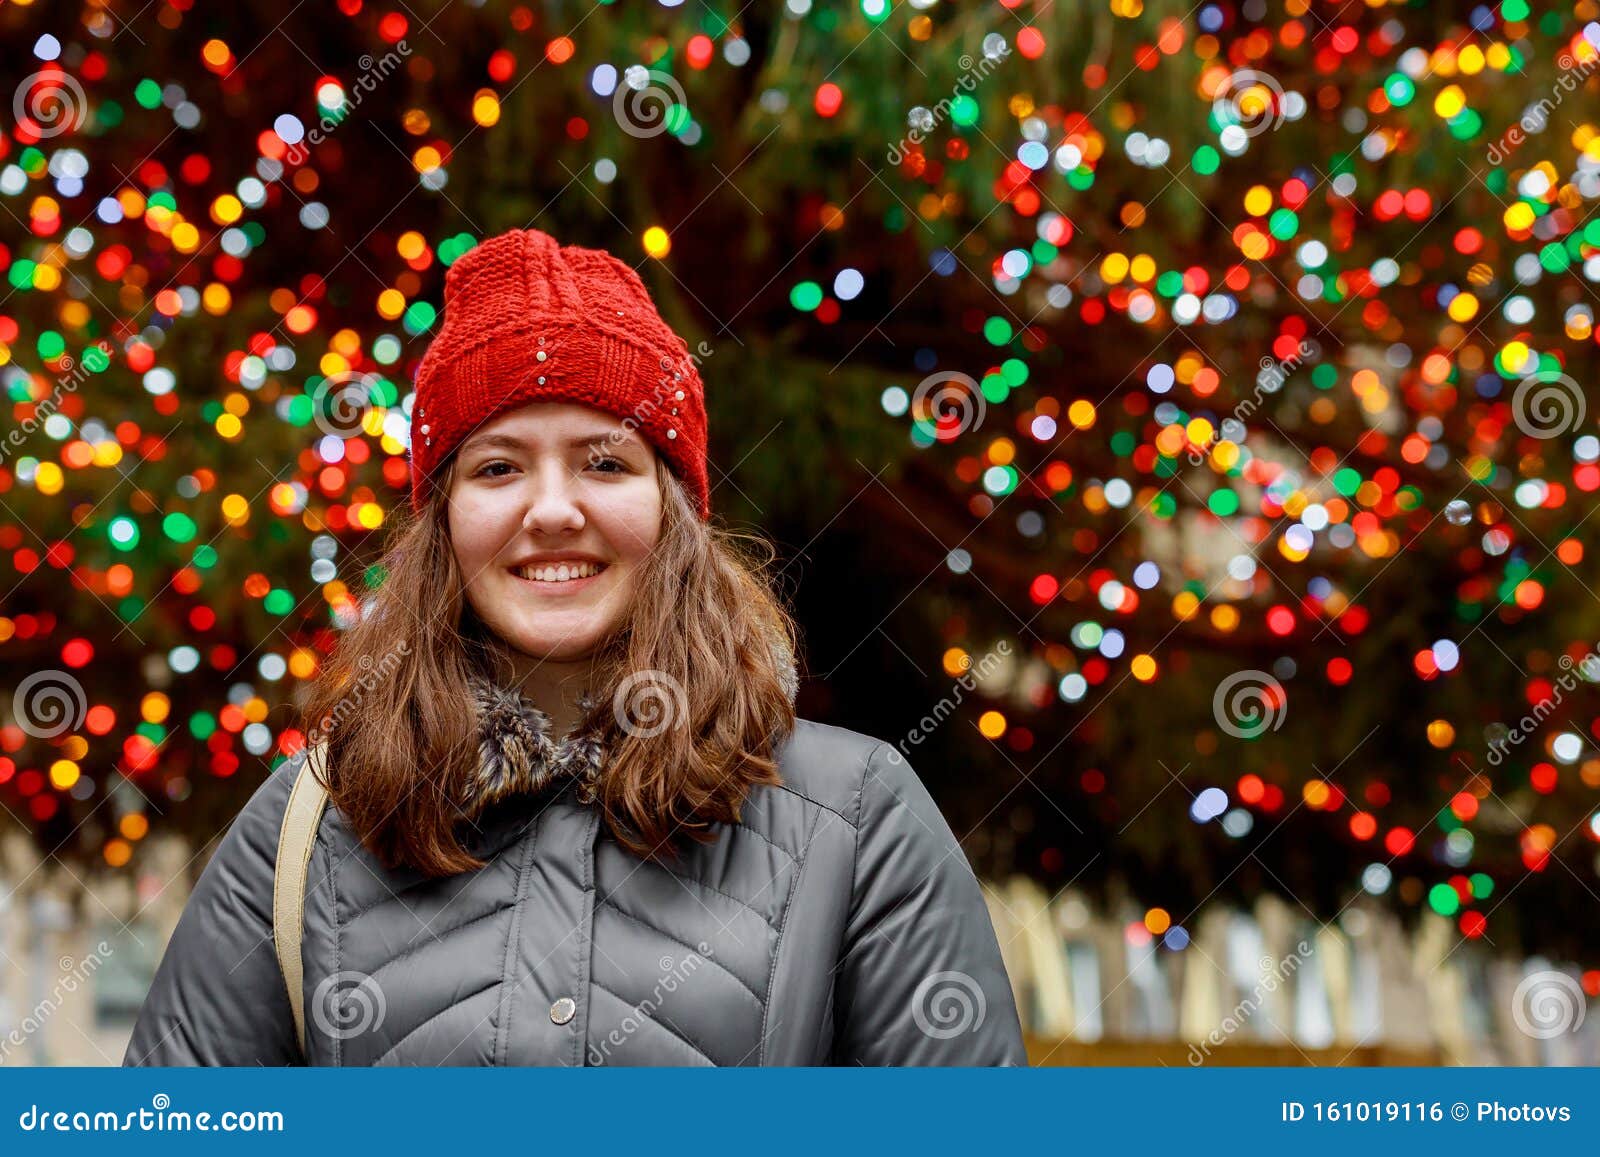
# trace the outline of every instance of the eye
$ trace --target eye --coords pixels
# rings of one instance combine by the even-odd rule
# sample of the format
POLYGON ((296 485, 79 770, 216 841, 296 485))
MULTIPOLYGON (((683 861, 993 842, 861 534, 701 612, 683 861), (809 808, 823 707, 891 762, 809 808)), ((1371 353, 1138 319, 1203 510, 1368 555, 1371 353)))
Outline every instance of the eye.
POLYGON ((602 456, 591 459, 590 465, 601 473, 622 473, 627 472, 627 464, 620 459, 612 456, 602 456))
POLYGON ((471 477, 496 477, 505 476, 497 469, 503 467, 508 470, 515 468, 508 462, 496 459, 482 464, 472 473, 471 477))

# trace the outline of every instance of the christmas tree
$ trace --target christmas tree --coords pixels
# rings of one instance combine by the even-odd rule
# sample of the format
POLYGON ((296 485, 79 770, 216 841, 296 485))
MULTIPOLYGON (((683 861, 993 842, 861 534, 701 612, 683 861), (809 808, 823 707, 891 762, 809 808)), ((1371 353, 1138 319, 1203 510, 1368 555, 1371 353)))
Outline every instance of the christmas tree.
POLYGON ((15 696, 0 742, 0 803, 58 856, 130 866, 152 824, 211 839, 268 770, 305 742, 296 697, 374 587, 385 528, 406 498, 411 376, 436 324, 444 269, 483 236, 531 225, 634 262, 707 378, 718 514, 776 538, 808 642, 803 713, 885 737, 927 778, 981 871, 1128 886, 1173 951, 1202 906, 1274 889, 1332 920, 1360 889, 1453 918, 1463 939, 1595 960, 1594 900, 1600 619, 1586 569, 1600 448, 1587 404, 1600 264, 1600 133, 1589 117, 1600 59, 1596 6, 1438 5, 1049 3, 702 6, 312 3, 209 10, 168 0, 139 14, 44 4, 1 11, 16 113, 0 146, 0 337, 11 420, 0 478, 0 542, 12 572, 2 631, 15 696))

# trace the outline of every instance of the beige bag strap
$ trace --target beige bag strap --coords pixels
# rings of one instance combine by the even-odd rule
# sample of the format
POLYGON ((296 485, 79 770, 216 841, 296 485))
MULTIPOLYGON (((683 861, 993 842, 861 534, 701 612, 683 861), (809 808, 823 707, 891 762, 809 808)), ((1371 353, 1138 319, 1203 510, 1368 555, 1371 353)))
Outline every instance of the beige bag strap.
POLYGON ((317 832, 327 800, 327 791, 315 774, 326 758, 326 742, 313 746, 296 777, 282 821, 274 880, 273 925, 276 951, 290 1000, 297 1043, 305 1053, 305 1023, 301 945, 302 939, 305 886, 317 832))

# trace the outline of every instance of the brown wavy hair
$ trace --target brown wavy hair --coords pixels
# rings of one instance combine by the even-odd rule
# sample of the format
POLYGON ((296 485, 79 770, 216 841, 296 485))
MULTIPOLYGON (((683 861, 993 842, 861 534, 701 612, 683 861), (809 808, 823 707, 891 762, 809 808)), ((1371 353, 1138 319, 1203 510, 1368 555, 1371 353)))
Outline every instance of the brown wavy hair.
MULTIPOLYGON (((680 834, 708 844, 717 837, 708 825, 735 822, 753 785, 781 783, 774 750, 795 724, 787 669, 796 654, 796 628, 772 581, 773 546, 759 535, 732 532, 699 519, 684 488, 664 462, 657 461, 664 516, 658 541, 639 572, 629 620, 604 643, 596 661, 595 705, 578 727, 599 734, 606 756, 596 801, 617 841, 642 858, 673 859, 680 834), (659 672, 683 690, 672 709, 687 708, 686 726, 624 729, 612 704, 615 688, 629 672, 659 672)), ((478 770, 477 711, 467 680, 476 674, 508 686, 513 681, 506 647, 472 611, 450 540, 446 515, 456 459, 442 469, 423 513, 400 512, 386 542, 379 585, 367 591, 360 620, 343 635, 311 685, 302 709, 312 738, 326 739, 325 776, 330 798, 368 849, 387 867, 409 866, 431 877, 484 867, 458 838, 463 790, 478 770)))

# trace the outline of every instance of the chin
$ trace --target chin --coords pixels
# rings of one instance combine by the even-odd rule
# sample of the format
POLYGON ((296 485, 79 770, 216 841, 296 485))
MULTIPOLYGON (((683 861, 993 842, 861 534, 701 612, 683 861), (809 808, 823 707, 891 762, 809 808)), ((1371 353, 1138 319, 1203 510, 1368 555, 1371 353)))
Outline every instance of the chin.
POLYGON ((569 662, 586 658, 596 650, 606 633, 593 623, 573 624, 568 629, 562 624, 546 621, 538 631, 510 631, 504 636, 516 650, 537 660, 555 662, 569 662))

